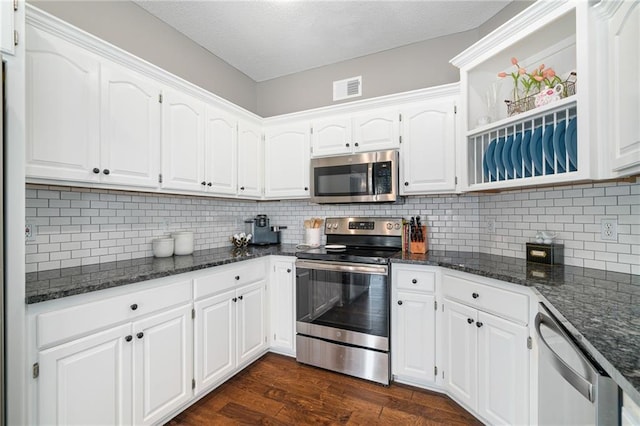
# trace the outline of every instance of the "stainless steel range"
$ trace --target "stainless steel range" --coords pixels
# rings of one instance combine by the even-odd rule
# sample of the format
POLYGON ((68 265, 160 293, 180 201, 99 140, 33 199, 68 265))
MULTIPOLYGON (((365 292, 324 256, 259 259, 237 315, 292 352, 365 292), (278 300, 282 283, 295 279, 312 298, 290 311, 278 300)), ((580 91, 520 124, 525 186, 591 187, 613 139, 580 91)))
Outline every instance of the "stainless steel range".
POLYGON ((352 217, 348 218, 327 218, 325 222, 326 246, 298 252, 296 264, 297 330, 297 361, 304 363, 389 385, 390 380, 389 335, 390 285, 389 258, 401 250, 402 218, 374 218, 352 217))

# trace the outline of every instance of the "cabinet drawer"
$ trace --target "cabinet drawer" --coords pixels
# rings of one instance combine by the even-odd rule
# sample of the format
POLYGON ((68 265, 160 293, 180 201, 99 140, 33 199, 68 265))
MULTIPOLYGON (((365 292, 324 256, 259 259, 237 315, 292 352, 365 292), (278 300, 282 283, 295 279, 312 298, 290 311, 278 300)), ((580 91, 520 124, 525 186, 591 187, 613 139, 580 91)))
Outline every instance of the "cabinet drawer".
POLYGON ((121 322, 129 321, 147 314, 179 304, 190 302, 191 298, 191 280, 182 280, 180 282, 135 292, 40 314, 36 317, 36 332, 38 349, 49 346, 114 325, 121 322))
POLYGON ((263 259, 255 261, 245 261, 235 264, 216 267, 209 273, 194 279, 194 299, 198 299, 215 294, 228 289, 247 284, 266 278, 266 268, 263 259))
POLYGON ((529 299, 527 295, 522 294, 472 281, 456 276, 444 274, 442 289, 444 295, 451 298, 456 299, 468 305, 484 311, 496 314, 498 316, 526 324, 529 316, 529 299))
POLYGON ((436 275, 436 271, 428 271, 417 269, 403 267, 396 270, 394 274, 396 288, 400 289, 433 292, 435 291, 436 275))

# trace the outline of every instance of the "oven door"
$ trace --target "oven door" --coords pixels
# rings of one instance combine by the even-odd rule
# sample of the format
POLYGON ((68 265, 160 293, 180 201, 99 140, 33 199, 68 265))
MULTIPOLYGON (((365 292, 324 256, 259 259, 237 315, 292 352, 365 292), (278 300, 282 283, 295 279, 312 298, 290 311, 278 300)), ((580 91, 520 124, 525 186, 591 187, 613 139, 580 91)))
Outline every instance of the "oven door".
POLYGON ((341 262, 297 260, 296 265, 296 296, 297 300, 296 317, 296 329, 298 334, 383 351, 389 351, 389 289, 388 266, 341 262))

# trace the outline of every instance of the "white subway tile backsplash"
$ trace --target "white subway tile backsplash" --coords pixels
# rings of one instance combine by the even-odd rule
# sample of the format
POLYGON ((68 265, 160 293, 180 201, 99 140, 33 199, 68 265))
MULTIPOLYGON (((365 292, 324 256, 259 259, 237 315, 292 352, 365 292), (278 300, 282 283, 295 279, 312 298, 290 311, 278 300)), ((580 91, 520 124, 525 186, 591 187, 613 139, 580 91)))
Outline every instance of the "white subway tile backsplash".
POLYGON ((36 241, 27 243, 27 271, 42 270, 151 256, 151 239, 178 230, 194 230, 196 250, 230 246, 229 235, 245 229, 244 220, 261 213, 267 214, 274 225, 287 225, 281 237, 284 243, 301 243, 304 239, 303 220, 312 217, 349 216, 421 216, 428 227, 429 245, 432 250, 456 250, 481 252, 524 258, 526 242, 534 240, 537 230, 558 231, 558 243, 565 243, 565 264, 626 272, 638 271, 640 262, 640 184, 618 183, 597 183, 549 188, 516 190, 495 194, 452 195, 411 197, 397 204, 333 205, 314 205, 302 200, 263 202, 166 195, 33 185, 27 186, 26 213, 27 222, 39 226, 36 241), (618 219, 618 242, 607 243, 600 240, 600 220, 604 216, 618 219), (488 217, 494 218, 496 234, 487 234, 486 223, 488 217), (59 253, 52 249, 59 243, 59 253))

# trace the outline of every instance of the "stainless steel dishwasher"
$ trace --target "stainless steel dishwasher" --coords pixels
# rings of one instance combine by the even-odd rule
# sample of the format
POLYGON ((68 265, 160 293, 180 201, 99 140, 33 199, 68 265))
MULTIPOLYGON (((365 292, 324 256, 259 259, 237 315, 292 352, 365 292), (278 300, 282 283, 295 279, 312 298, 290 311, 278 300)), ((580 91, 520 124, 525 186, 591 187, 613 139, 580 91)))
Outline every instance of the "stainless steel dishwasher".
POLYGON ((578 347, 564 327, 555 317, 544 304, 540 303, 535 325, 539 342, 539 352, 538 425, 619 425, 619 399, 618 386, 593 359, 588 356, 578 347))

